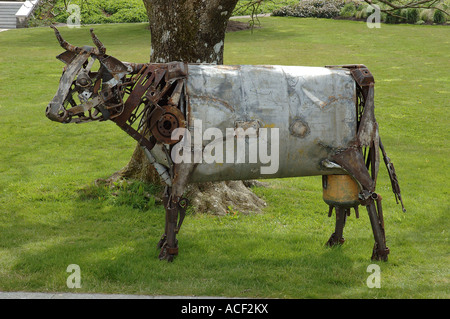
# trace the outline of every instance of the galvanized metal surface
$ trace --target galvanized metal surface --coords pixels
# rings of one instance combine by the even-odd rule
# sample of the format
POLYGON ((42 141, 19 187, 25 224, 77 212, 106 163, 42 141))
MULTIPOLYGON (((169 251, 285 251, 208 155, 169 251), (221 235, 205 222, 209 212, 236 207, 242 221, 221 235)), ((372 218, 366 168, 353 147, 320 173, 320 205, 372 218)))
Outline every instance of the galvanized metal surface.
MULTIPOLYGON (((261 174, 260 168, 267 165, 260 162, 254 163, 237 163, 235 150, 235 160, 230 163, 199 164, 194 171, 191 180, 195 182, 242 179, 271 178, 346 173, 340 170, 326 168, 321 163, 338 149, 345 148, 356 135, 357 129, 356 96, 356 84, 349 71, 344 69, 335 70, 315 67, 279 66, 252 66, 248 65, 232 66, 202 65, 189 65, 188 70, 187 90, 189 98, 188 124, 191 135, 195 134, 193 127, 195 120, 200 120, 203 125, 202 132, 211 127, 219 128, 226 138, 226 129, 239 127, 243 123, 257 123, 257 131, 261 128, 268 128, 268 135, 271 128, 279 128, 279 140, 274 141, 269 138, 269 143, 276 143, 280 154, 278 171, 273 174, 261 174)), ((227 143, 223 140, 223 150, 227 143)), ((204 145, 210 141, 204 141, 204 145)))

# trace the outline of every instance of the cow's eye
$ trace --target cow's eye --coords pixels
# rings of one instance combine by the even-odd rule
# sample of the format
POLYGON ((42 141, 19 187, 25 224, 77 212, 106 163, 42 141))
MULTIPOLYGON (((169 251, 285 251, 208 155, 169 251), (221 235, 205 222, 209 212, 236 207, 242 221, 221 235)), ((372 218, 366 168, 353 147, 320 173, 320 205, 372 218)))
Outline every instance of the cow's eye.
POLYGON ((88 75, 88 74, 84 73, 84 72, 79 74, 76 81, 78 86, 84 87, 89 86, 92 82, 92 81, 88 75))

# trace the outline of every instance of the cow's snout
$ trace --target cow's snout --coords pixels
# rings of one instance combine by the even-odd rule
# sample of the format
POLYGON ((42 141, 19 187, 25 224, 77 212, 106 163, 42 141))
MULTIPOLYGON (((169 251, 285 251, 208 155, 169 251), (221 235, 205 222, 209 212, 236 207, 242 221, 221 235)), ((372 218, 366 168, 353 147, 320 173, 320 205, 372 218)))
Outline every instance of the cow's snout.
POLYGON ((63 122, 66 120, 67 116, 67 112, 62 106, 57 103, 56 103, 52 102, 50 102, 46 108, 45 115, 46 113, 46 117, 53 121, 59 122, 63 122))

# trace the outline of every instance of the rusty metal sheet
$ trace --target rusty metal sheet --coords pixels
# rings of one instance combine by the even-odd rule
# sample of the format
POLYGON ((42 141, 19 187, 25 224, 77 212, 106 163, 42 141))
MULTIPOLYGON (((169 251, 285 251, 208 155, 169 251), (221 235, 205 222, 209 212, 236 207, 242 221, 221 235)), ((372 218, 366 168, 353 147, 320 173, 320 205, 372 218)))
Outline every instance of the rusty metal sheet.
POLYGON ((46 110, 46 115, 51 119, 60 122, 64 122, 68 115, 63 105, 68 95, 72 85, 74 79, 79 72, 82 64, 88 60, 90 53, 85 52, 77 55, 72 62, 67 68, 61 77, 59 86, 57 92, 52 100, 49 104, 46 110))

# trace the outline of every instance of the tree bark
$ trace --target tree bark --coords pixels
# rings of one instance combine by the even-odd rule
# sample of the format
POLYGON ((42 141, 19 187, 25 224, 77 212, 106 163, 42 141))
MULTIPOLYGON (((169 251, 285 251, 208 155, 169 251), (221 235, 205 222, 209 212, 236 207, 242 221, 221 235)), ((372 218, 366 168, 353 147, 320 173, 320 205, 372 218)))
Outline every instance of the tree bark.
POLYGON ((151 37, 151 51, 150 62, 157 62, 181 61, 191 63, 212 63, 223 64, 223 52, 225 33, 228 21, 238 0, 184 0, 179 1, 169 0, 143 0, 146 7, 150 23, 151 37))
MULTIPOLYGON (((151 37, 151 48, 150 63, 164 63, 174 61, 180 61, 190 63, 208 63, 223 64, 223 55, 225 35, 228 21, 238 0, 143 0, 149 18, 151 37)), ((225 214, 229 207, 244 213, 253 212, 258 212, 265 206, 265 202, 252 193, 241 181, 198 184, 192 184, 188 187, 187 196, 196 210, 218 214, 225 214)), ((147 160, 141 148, 137 146, 129 163, 118 175, 127 178, 137 179, 152 183, 161 184, 159 177, 147 160)))

